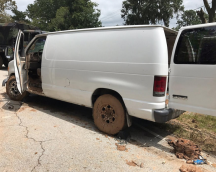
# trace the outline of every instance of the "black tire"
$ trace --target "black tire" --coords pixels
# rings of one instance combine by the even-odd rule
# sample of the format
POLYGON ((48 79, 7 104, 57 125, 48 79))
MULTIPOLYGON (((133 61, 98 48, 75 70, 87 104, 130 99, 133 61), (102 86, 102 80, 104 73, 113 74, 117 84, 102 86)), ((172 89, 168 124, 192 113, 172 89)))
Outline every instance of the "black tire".
POLYGON ((2 69, 3 61, 2 57, 0 55, 0 69, 2 69))
POLYGON ((114 135, 118 133, 123 129, 124 129, 126 122, 126 116, 124 107, 120 101, 115 97, 111 95, 107 94, 106 94, 99 97, 94 104, 93 111, 93 117, 95 125, 97 126, 99 130, 105 133, 112 135, 114 135))
POLYGON ((16 83, 17 84, 15 76, 14 75, 10 77, 6 84, 6 90, 7 94, 10 98, 11 99, 16 101, 20 101, 25 98, 25 97, 29 95, 29 93, 25 91, 24 93, 20 94, 20 93, 17 88, 17 87, 16 83))

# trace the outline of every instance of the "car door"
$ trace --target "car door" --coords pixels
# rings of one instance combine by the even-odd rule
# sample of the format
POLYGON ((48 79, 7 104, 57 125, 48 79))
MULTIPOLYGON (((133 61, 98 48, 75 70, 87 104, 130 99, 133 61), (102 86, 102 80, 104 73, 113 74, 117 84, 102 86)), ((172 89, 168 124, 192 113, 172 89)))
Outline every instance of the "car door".
POLYGON ((25 54, 23 44, 24 39, 24 35, 22 31, 20 30, 19 30, 16 41, 14 53, 14 65, 16 81, 17 81, 17 86, 20 93, 23 93, 27 88, 27 75, 25 67, 25 54))
POLYGON ((209 115, 216 116, 216 25, 208 25, 200 27, 190 27, 190 29, 185 29, 180 31, 177 40, 175 44, 170 67, 169 92, 170 99, 169 106, 171 108, 189 111, 209 115))

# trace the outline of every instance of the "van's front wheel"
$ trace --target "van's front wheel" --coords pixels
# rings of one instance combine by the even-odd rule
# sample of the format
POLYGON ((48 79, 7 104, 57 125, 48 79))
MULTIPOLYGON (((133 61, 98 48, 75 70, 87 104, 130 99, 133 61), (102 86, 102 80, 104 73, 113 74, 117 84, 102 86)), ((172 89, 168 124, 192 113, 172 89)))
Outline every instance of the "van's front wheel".
POLYGON ((11 76, 8 80, 6 85, 6 89, 7 95, 8 95, 10 99, 17 101, 21 101, 23 99, 27 96, 28 96, 29 93, 27 92, 26 91, 21 94, 18 89, 17 86, 17 84, 15 76, 11 76))
POLYGON ((99 128, 98 129, 108 134, 109 134, 113 135, 118 133, 120 131, 125 127, 126 119, 125 110, 121 102, 115 97, 111 95, 107 94, 99 97, 94 104, 93 111, 93 116, 95 125, 99 128))

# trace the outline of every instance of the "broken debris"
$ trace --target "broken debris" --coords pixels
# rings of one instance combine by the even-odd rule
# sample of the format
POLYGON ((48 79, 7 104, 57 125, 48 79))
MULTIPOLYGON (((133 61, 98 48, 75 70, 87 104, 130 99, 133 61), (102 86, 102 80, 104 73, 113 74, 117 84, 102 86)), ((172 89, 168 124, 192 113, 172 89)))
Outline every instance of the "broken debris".
POLYGON ((180 138, 176 141, 173 139, 169 140, 168 143, 168 144, 174 148, 174 152, 177 157, 177 158, 182 159, 191 160, 195 160, 200 159, 201 153, 201 149, 193 142, 192 141, 180 138))
POLYGON ((180 172, 204 172, 204 170, 202 168, 198 167, 197 167, 194 165, 182 165, 180 169, 179 168, 180 172))
POLYGON ((127 161, 126 159, 126 164, 130 166, 137 166, 137 164, 133 161, 127 161))
POLYGON ((204 159, 196 159, 198 160, 194 160, 193 163, 197 165, 207 164, 207 161, 204 159))
POLYGON ((135 167, 136 166, 142 168, 144 168, 144 163, 142 162, 138 162, 140 161, 134 160, 130 161, 126 160, 126 164, 130 166, 134 166, 135 167))
POLYGON ((126 145, 122 145, 117 143, 115 145, 117 146, 117 150, 122 151, 127 151, 126 145))
POLYGON ((212 166, 216 168, 216 164, 212 164, 212 166))

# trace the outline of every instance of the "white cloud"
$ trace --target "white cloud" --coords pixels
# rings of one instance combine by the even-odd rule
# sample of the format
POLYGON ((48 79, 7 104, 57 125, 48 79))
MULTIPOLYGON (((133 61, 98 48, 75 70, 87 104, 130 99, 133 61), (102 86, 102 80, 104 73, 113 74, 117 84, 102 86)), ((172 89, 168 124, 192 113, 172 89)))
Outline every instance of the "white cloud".
POLYGON ((118 24, 119 25, 123 25, 123 19, 121 18, 121 14, 122 4, 123 0, 112 0, 108 1, 100 0, 91 0, 99 4, 98 9, 102 10, 101 11, 101 16, 100 18, 103 24, 103 26, 114 26, 118 24))
MULTIPOLYGON (((123 25, 123 20, 121 17, 121 12, 122 4, 123 0, 111 0, 107 1, 103 0, 91 0, 99 4, 97 8, 101 10, 101 14, 100 18, 103 24, 103 26, 114 26, 118 24, 119 25, 123 25)), ((183 3, 185 7, 185 10, 194 9, 203 6, 203 0, 183 0, 183 3)), ((35 1, 33 0, 16 0, 17 5, 19 10, 24 11, 26 10, 28 4, 32 3, 35 1)), ((171 28, 175 26, 176 24, 176 19, 172 19, 170 22, 170 26, 171 28)), ((211 2, 211 0, 208 1, 211 2)))
POLYGON ((17 6, 18 6, 18 10, 23 11, 25 11, 27 8, 28 4, 30 4, 34 2, 34 0, 16 0, 17 6))

